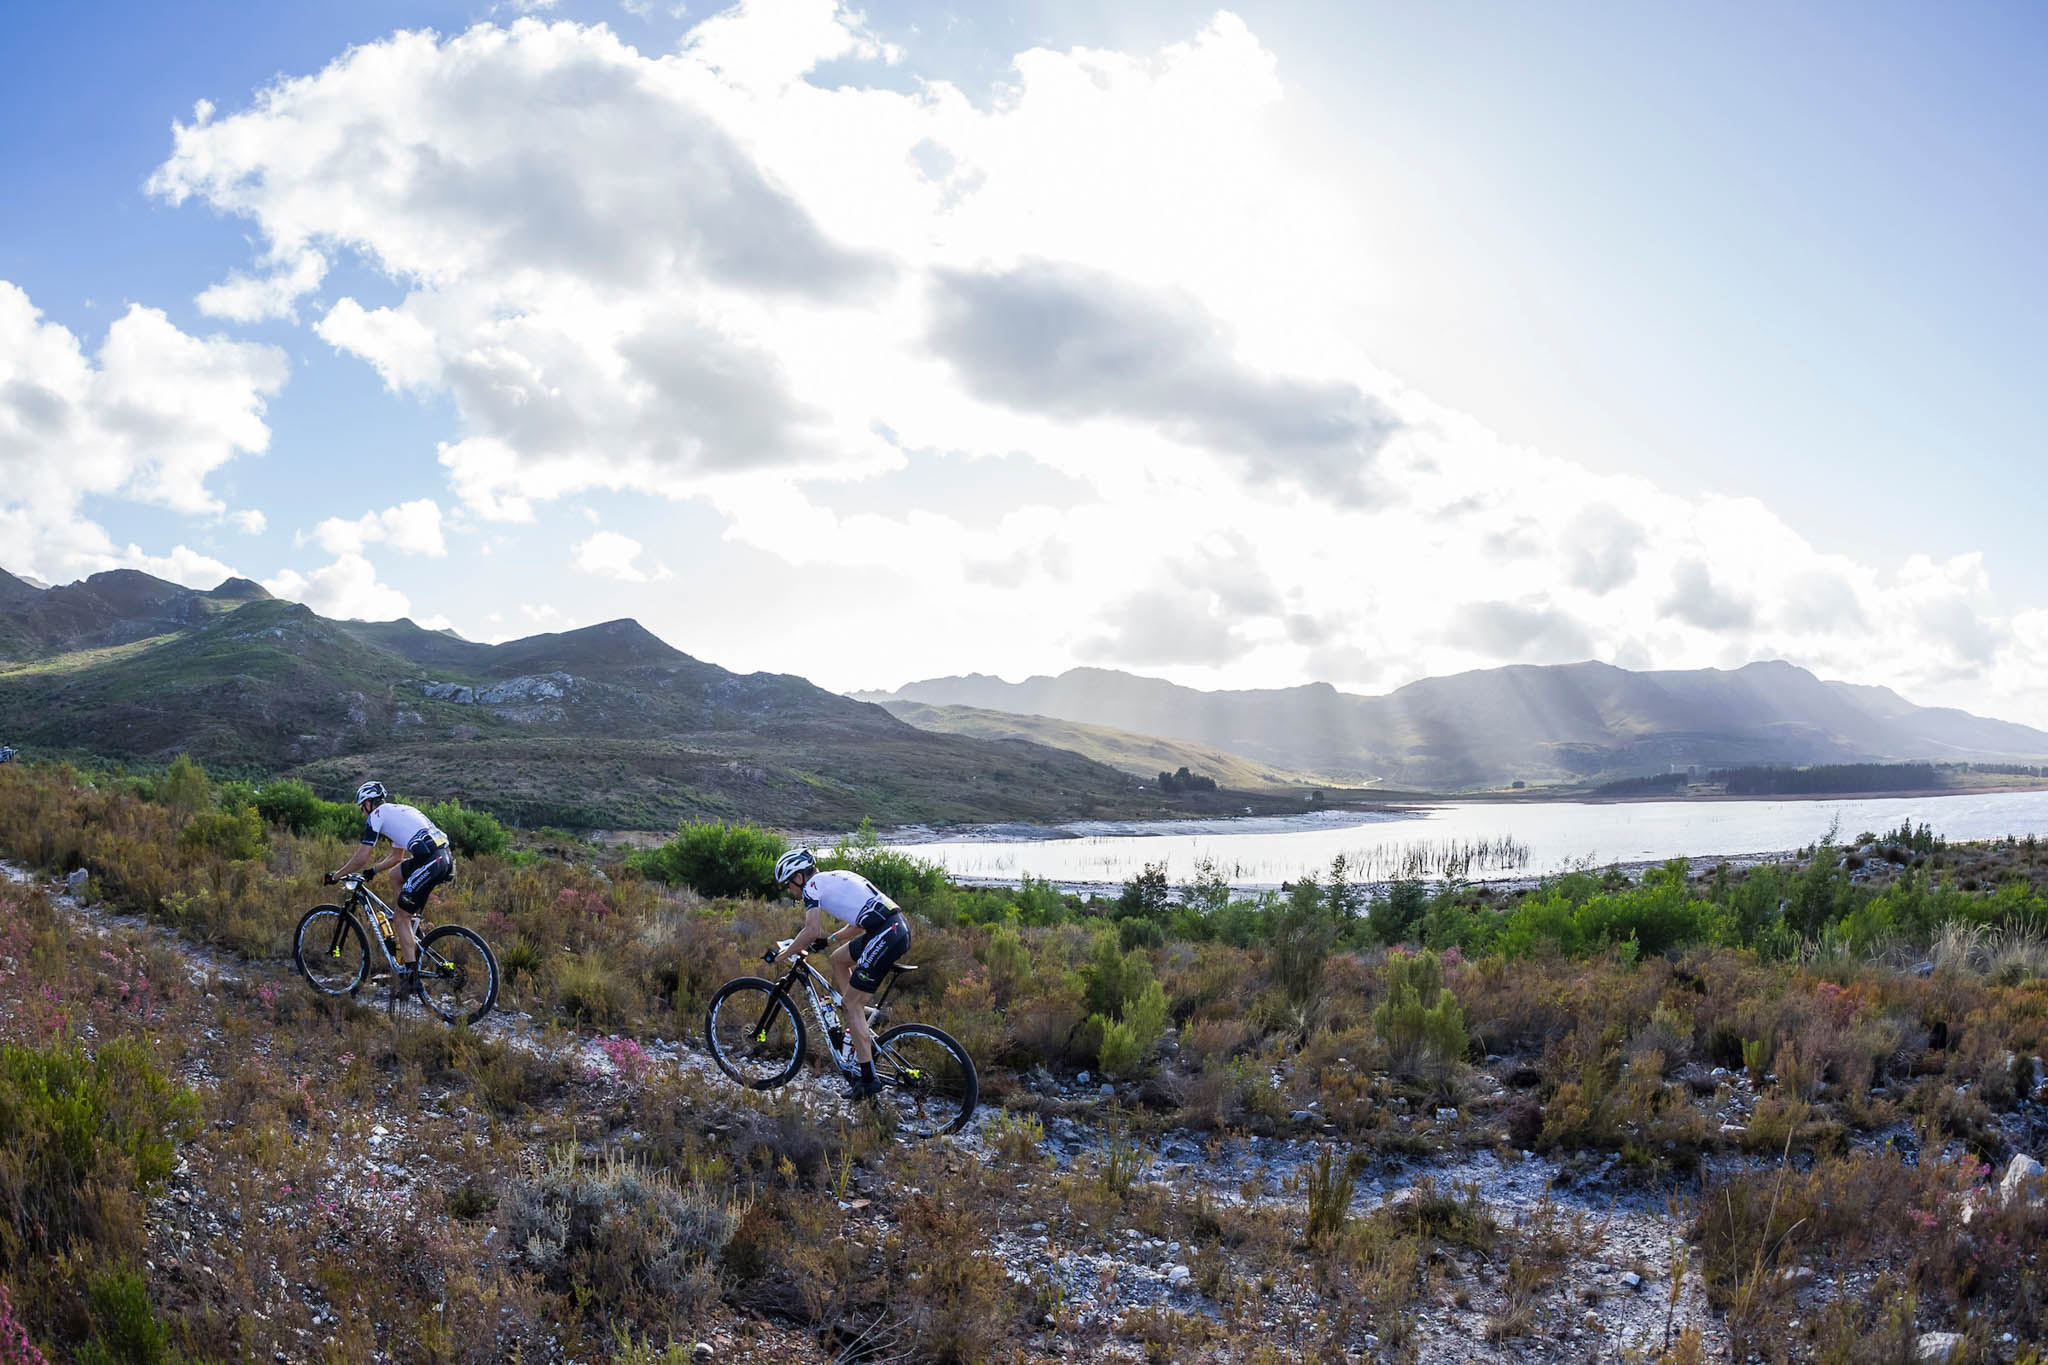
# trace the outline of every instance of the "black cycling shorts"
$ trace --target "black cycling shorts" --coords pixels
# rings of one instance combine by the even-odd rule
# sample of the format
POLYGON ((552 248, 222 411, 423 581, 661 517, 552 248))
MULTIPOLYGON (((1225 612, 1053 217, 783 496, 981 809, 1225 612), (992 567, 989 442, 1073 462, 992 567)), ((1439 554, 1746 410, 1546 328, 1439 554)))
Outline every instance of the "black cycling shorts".
POLYGON ((424 834, 407 847, 408 858, 399 867, 398 906, 410 914, 420 914, 432 889, 452 877, 455 871, 451 848, 444 845, 437 845, 431 837, 424 834))
POLYGON ((870 994, 878 990, 887 969, 900 959, 909 946, 910 936, 907 923, 900 914, 891 917, 881 926, 871 929, 852 944, 852 969, 849 979, 850 988, 870 994))

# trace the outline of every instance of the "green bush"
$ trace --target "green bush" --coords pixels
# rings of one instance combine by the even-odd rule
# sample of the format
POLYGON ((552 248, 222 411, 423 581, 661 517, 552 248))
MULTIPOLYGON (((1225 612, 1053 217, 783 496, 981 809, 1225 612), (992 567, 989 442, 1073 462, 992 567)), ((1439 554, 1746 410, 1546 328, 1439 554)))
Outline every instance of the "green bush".
POLYGON ((1121 1019, 1101 1021, 1102 1035, 1098 1058, 1102 1071, 1112 1075, 1126 1075, 1142 1067, 1151 1057, 1163 1033, 1168 1014, 1168 1004, 1162 985, 1155 980, 1148 983, 1136 999, 1128 1003, 1121 1019))
POLYGON ((1373 1025, 1388 1054, 1389 1070, 1406 1077, 1443 1077, 1464 1054, 1469 1042, 1462 1009, 1452 994, 1444 988, 1441 960, 1433 953, 1391 957, 1387 963, 1388 994, 1371 1016, 1373 1025))
POLYGON ((1140 873, 1123 884, 1113 914, 1120 920, 1137 919, 1156 923, 1164 920, 1171 908, 1166 869, 1163 863, 1147 863, 1140 873))
POLYGON ((1082 969, 1086 1006, 1090 1013, 1120 1017, 1129 1002, 1134 1001, 1155 978, 1151 960, 1142 952, 1121 950, 1116 934, 1105 927, 1096 934, 1090 960, 1082 969))
POLYGON ((751 824, 728 825, 722 822, 685 822, 679 826, 676 837, 657 847, 634 855, 628 862, 644 876, 673 885, 684 885, 707 897, 773 897, 777 890, 773 880, 773 867, 786 846, 781 836, 751 824))
POLYGON ((187 848, 211 850, 229 861, 245 861, 262 855, 266 847, 265 830, 261 818, 253 808, 245 808, 238 812, 222 811, 204 811, 193 816, 180 835, 180 843, 187 848))
POLYGON ((857 833, 844 838, 820 860, 821 868, 850 870, 867 878, 875 887, 903 907, 929 913, 937 901, 949 901, 955 889, 941 867, 897 848, 882 845, 870 821, 864 819, 857 833))
POLYGON ((423 812, 448 836, 458 855, 468 857, 484 854, 498 855, 504 852, 509 842, 509 836, 500 822, 488 812, 465 808, 456 800, 451 799, 428 808, 423 812))
POLYGON ((141 1206, 133 1197, 166 1179, 173 1166, 176 1140, 192 1131, 199 1110, 195 1095, 160 1072, 144 1043, 114 1038, 89 1055, 82 1043, 70 1039, 44 1048, 0 1047, 0 1270, 63 1254, 80 1245, 107 1238, 125 1255, 129 1236, 140 1236, 141 1206))
POLYGON ((1417 923, 1423 916, 1427 901, 1425 889, 1420 881, 1407 879, 1395 881, 1390 888, 1388 898, 1373 904, 1369 911, 1369 923, 1375 938, 1384 945, 1392 946, 1409 940, 1417 923))
POLYGON ((300 835, 325 835, 346 840, 358 838, 364 820, 356 806, 322 800, 307 783, 294 779, 277 779, 264 783, 254 794, 255 807, 264 820, 300 835))
POLYGON ((1327 909, 1316 878, 1308 877, 1295 884, 1285 904, 1268 914, 1266 926, 1273 979, 1290 1002, 1301 1007, 1316 1002, 1321 995, 1326 962, 1337 941, 1340 925, 1327 909))
POLYGON ((155 798, 179 817, 186 817, 213 804, 212 787, 202 767, 187 755, 181 753, 174 758, 163 777, 156 785, 155 798))
POLYGON ((169 1326, 156 1315, 142 1274, 131 1269, 98 1276, 87 1293, 94 1336, 79 1346, 75 1358, 79 1365, 199 1365, 173 1346, 169 1326))

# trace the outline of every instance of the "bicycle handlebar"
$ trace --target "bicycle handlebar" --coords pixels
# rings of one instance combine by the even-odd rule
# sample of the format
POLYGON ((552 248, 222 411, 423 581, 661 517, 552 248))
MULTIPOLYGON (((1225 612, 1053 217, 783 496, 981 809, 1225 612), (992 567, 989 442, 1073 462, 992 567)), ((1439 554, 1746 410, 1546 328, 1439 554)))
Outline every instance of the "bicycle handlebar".
MULTIPOLYGON (((780 955, 788 950, 795 941, 794 937, 778 941, 774 947, 763 954, 763 961, 772 965, 780 955)), ((830 941, 825 937, 818 937, 806 948, 806 952, 819 952, 828 949, 830 941)))

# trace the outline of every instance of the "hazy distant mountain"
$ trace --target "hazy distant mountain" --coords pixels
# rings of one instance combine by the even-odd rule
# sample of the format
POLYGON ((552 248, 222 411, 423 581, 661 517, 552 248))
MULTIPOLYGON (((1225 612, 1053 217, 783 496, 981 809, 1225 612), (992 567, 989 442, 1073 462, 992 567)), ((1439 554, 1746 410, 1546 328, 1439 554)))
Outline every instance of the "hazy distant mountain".
POLYGON ((858 821, 1039 820, 1153 813, 1158 798, 1138 792, 1129 776, 1074 754, 1032 743, 927 732, 791 675, 735 674, 677 651, 629 620, 490 646, 401 622, 333 622, 240 579, 202 593, 128 570, 44 590, 0 570, 0 742, 124 761, 161 761, 183 750, 218 768, 260 775, 290 771, 337 795, 374 773, 407 797, 457 797, 533 823, 660 829, 687 815, 751 819, 786 826, 846 826, 858 821))
POLYGON ((1270 690, 1206 692, 1110 670, 1083 668, 1013 684, 983 675, 926 680, 874 698, 1009 711, 1199 743, 1279 767, 1429 789, 1490 786, 1517 779, 1535 782, 1599 779, 1667 770, 1671 765, 1723 766, 1863 761, 2048 761, 2048 732, 1952 710, 1916 707, 1888 689, 1826 682, 1789 663, 1774 660, 1730 670, 1636 672, 1598 663, 1508 667, 1421 680, 1377 697, 1343 693, 1325 684, 1270 690))
POLYGON ((1318 776, 1255 761, 1202 744, 1040 716, 963 706, 937 706, 891 698, 880 703, 897 717, 922 729, 994 739, 1023 739, 1074 752, 1145 779, 1185 767, 1226 787, 1241 790, 1282 788, 1323 781, 1318 776))

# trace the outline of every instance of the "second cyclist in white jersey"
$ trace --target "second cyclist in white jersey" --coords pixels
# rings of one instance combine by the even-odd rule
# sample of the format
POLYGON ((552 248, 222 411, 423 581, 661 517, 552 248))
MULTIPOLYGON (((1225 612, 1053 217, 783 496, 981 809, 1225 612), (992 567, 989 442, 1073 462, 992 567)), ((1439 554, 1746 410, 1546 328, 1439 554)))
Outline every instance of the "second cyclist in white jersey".
POLYGON ((842 870, 818 871, 813 853, 806 847, 785 852, 773 872, 779 887, 801 898, 807 914, 804 925, 789 947, 773 959, 778 963, 803 952, 822 934, 826 915, 843 922, 828 939, 830 975, 845 1004, 844 1015, 859 1069, 849 1088, 850 1098, 867 1098, 880 1090, 873 1063, 873 1040, 865 1012, 888 968, 901 957, 909 945, 909 927, 897 904, 860 874, 842 870))
POLYGON ((329 885, 373 862, 379 839, 389 839, 391 851, 368 875, 403 864, 397 903, 402 913, 395 917, 401 970, 400 988, 410 987, 417 980, 417 946, 412 922, 422 911, 433 888, 454 875, 454 862, 448 836, 414 806, 390 801, 382 783, 369 780, 357 790, 357 803, 366 820, 359 846, 341 868, 324 876, 329 885))

